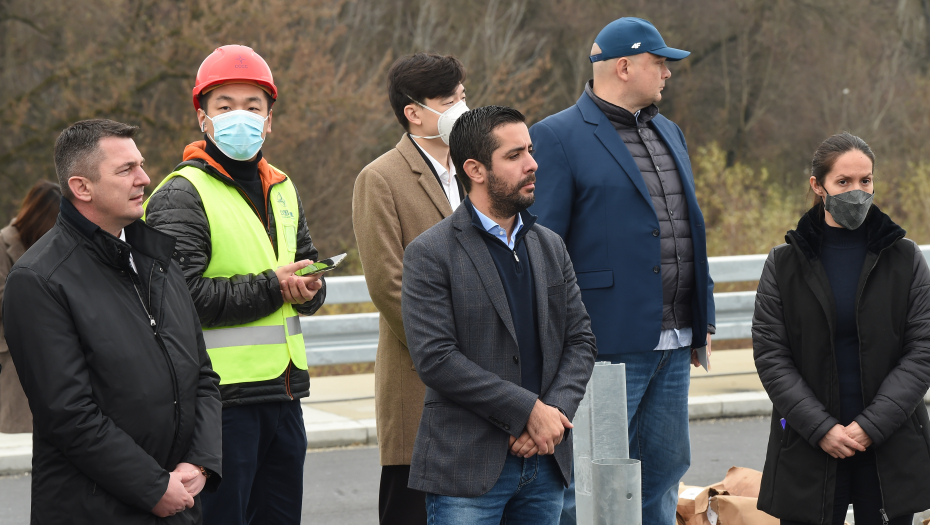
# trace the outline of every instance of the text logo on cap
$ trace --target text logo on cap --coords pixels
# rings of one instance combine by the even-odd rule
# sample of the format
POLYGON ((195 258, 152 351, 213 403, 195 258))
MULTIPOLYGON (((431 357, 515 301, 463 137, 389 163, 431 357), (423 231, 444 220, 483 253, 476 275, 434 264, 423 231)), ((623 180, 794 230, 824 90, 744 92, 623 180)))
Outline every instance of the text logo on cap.
POLYGON ((240 54, 236 60, 240 63, 234 66, 236 68, 248 68, 248 65, 244 65, 243 63, 245 60, 240 54))
POLYGON ((641 42, 638 42, 632 45, 633 50, 634 49, 638 49, 641 45, 641 42))

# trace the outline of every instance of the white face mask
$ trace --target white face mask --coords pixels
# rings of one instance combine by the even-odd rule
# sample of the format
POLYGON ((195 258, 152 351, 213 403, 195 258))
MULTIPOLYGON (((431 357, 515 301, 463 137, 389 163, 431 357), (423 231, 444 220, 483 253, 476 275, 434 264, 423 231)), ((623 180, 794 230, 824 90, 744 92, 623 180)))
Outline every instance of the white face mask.
POLYGON ((447 145, 449 144, 449 138, 454 124, 460 116, 469 110, 464 99, 458 102, 442 113, 435 110, 408 97, 414 102, 427 110, 439 115, 437 124, 439 135, 425 136, 410 135, 416 138, 430 139, 441 138, 443 142, 447 145))

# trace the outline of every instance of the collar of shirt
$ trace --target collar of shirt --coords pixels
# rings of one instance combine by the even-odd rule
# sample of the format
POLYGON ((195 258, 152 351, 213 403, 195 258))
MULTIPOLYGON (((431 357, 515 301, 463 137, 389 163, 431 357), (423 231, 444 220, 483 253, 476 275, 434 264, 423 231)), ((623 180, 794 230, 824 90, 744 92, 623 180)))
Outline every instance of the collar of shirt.
POLYGON ((455 175, 455 167, 450 163, 450 169, 448 170, 439 162, 429 154, 426 150, 421 148, 425 156, 430 160, 441 180, 445 186, 450 186, 451 182, 451 178, 455 175))
MULTIPOLYGON (((139 273, 138 272, 134 264, 134 260, 130 251, 129 260, 130 264, 133 270, 137 273, 139 273)), ((119 238, 121 241, 126 242, 125 229, 126 228, 122 229, 121 229, 120 233, 119 238)))
POLYGON ((506 230, 481 212, 474 205, 473 208, 486 231, 490 233, 502 241, 513 251, 517 235, 523 227, 523 222, 521 214, 516 214, 516 222, 513 233, 508 241, 507 237, 506 230))
POLYGON ((443 186, 443 189, 449 200, 454 211, 460 203, 457 184, 453 184, 453 178, 456 174, 455 168, 450 159, 449 171, 439 162, 434 158, 414 140, 413 141, 416 146, 431 163, 443 186))

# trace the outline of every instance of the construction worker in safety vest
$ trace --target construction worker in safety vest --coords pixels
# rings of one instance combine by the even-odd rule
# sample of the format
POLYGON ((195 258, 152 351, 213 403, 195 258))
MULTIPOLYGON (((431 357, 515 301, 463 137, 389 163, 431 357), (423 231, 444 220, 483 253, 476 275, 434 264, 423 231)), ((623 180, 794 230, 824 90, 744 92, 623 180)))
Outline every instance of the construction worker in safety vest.
POLYGON ((175 257, 183 272, 200 318, 207 349, 220 381, 223 410, 223 480, 215 493, 202 495, 204 523, 228 525, 251 523, 300 524, 303 489, 303 471, 307 442, 299 399, 309 395, 309 376, 298 314, 310 315, 317 311, 325 299, 325 281, 317 275, 298 276, 294 273, 319 258, 307 228, 303 206, 291 179, 264 159, 261 148, 272 127, 272 106, 278 94, 268 63, 248 46, 230 45, 217 48, 200 66, 193 91, 193 102, 204 139, 187 145, 182 161, 155 190, 146 204, 146 223, 177 238, 175 257))

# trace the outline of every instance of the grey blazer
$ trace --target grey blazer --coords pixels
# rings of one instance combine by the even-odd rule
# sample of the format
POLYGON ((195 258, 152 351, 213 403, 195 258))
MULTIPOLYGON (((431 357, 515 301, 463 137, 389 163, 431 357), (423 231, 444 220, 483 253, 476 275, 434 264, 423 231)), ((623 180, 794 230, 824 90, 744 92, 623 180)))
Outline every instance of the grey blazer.
MULTIPOLYGON (((508 454, 509 436, 521 436, 538 396, 522 387, 516 336, 505 292, 489 251, 465 204, 451 215, 416 238, 405 250, 402 286, 402 312, 408 347, 415 367, 426 388, 424 410, 416 437, 408 486, 417 490, 456 497, 472 497, 484 494, 497 482, 508 454)), ((593 368, 597 348, 569 255, 560 236, 543 227, 534 224, 524 236, 535 281, 540 342, 543 361, 540 401, 560 409, 572 420, 593 368)), ((570 431, 554 453, 567 487, 572 471, 572 442, 570 431)))

